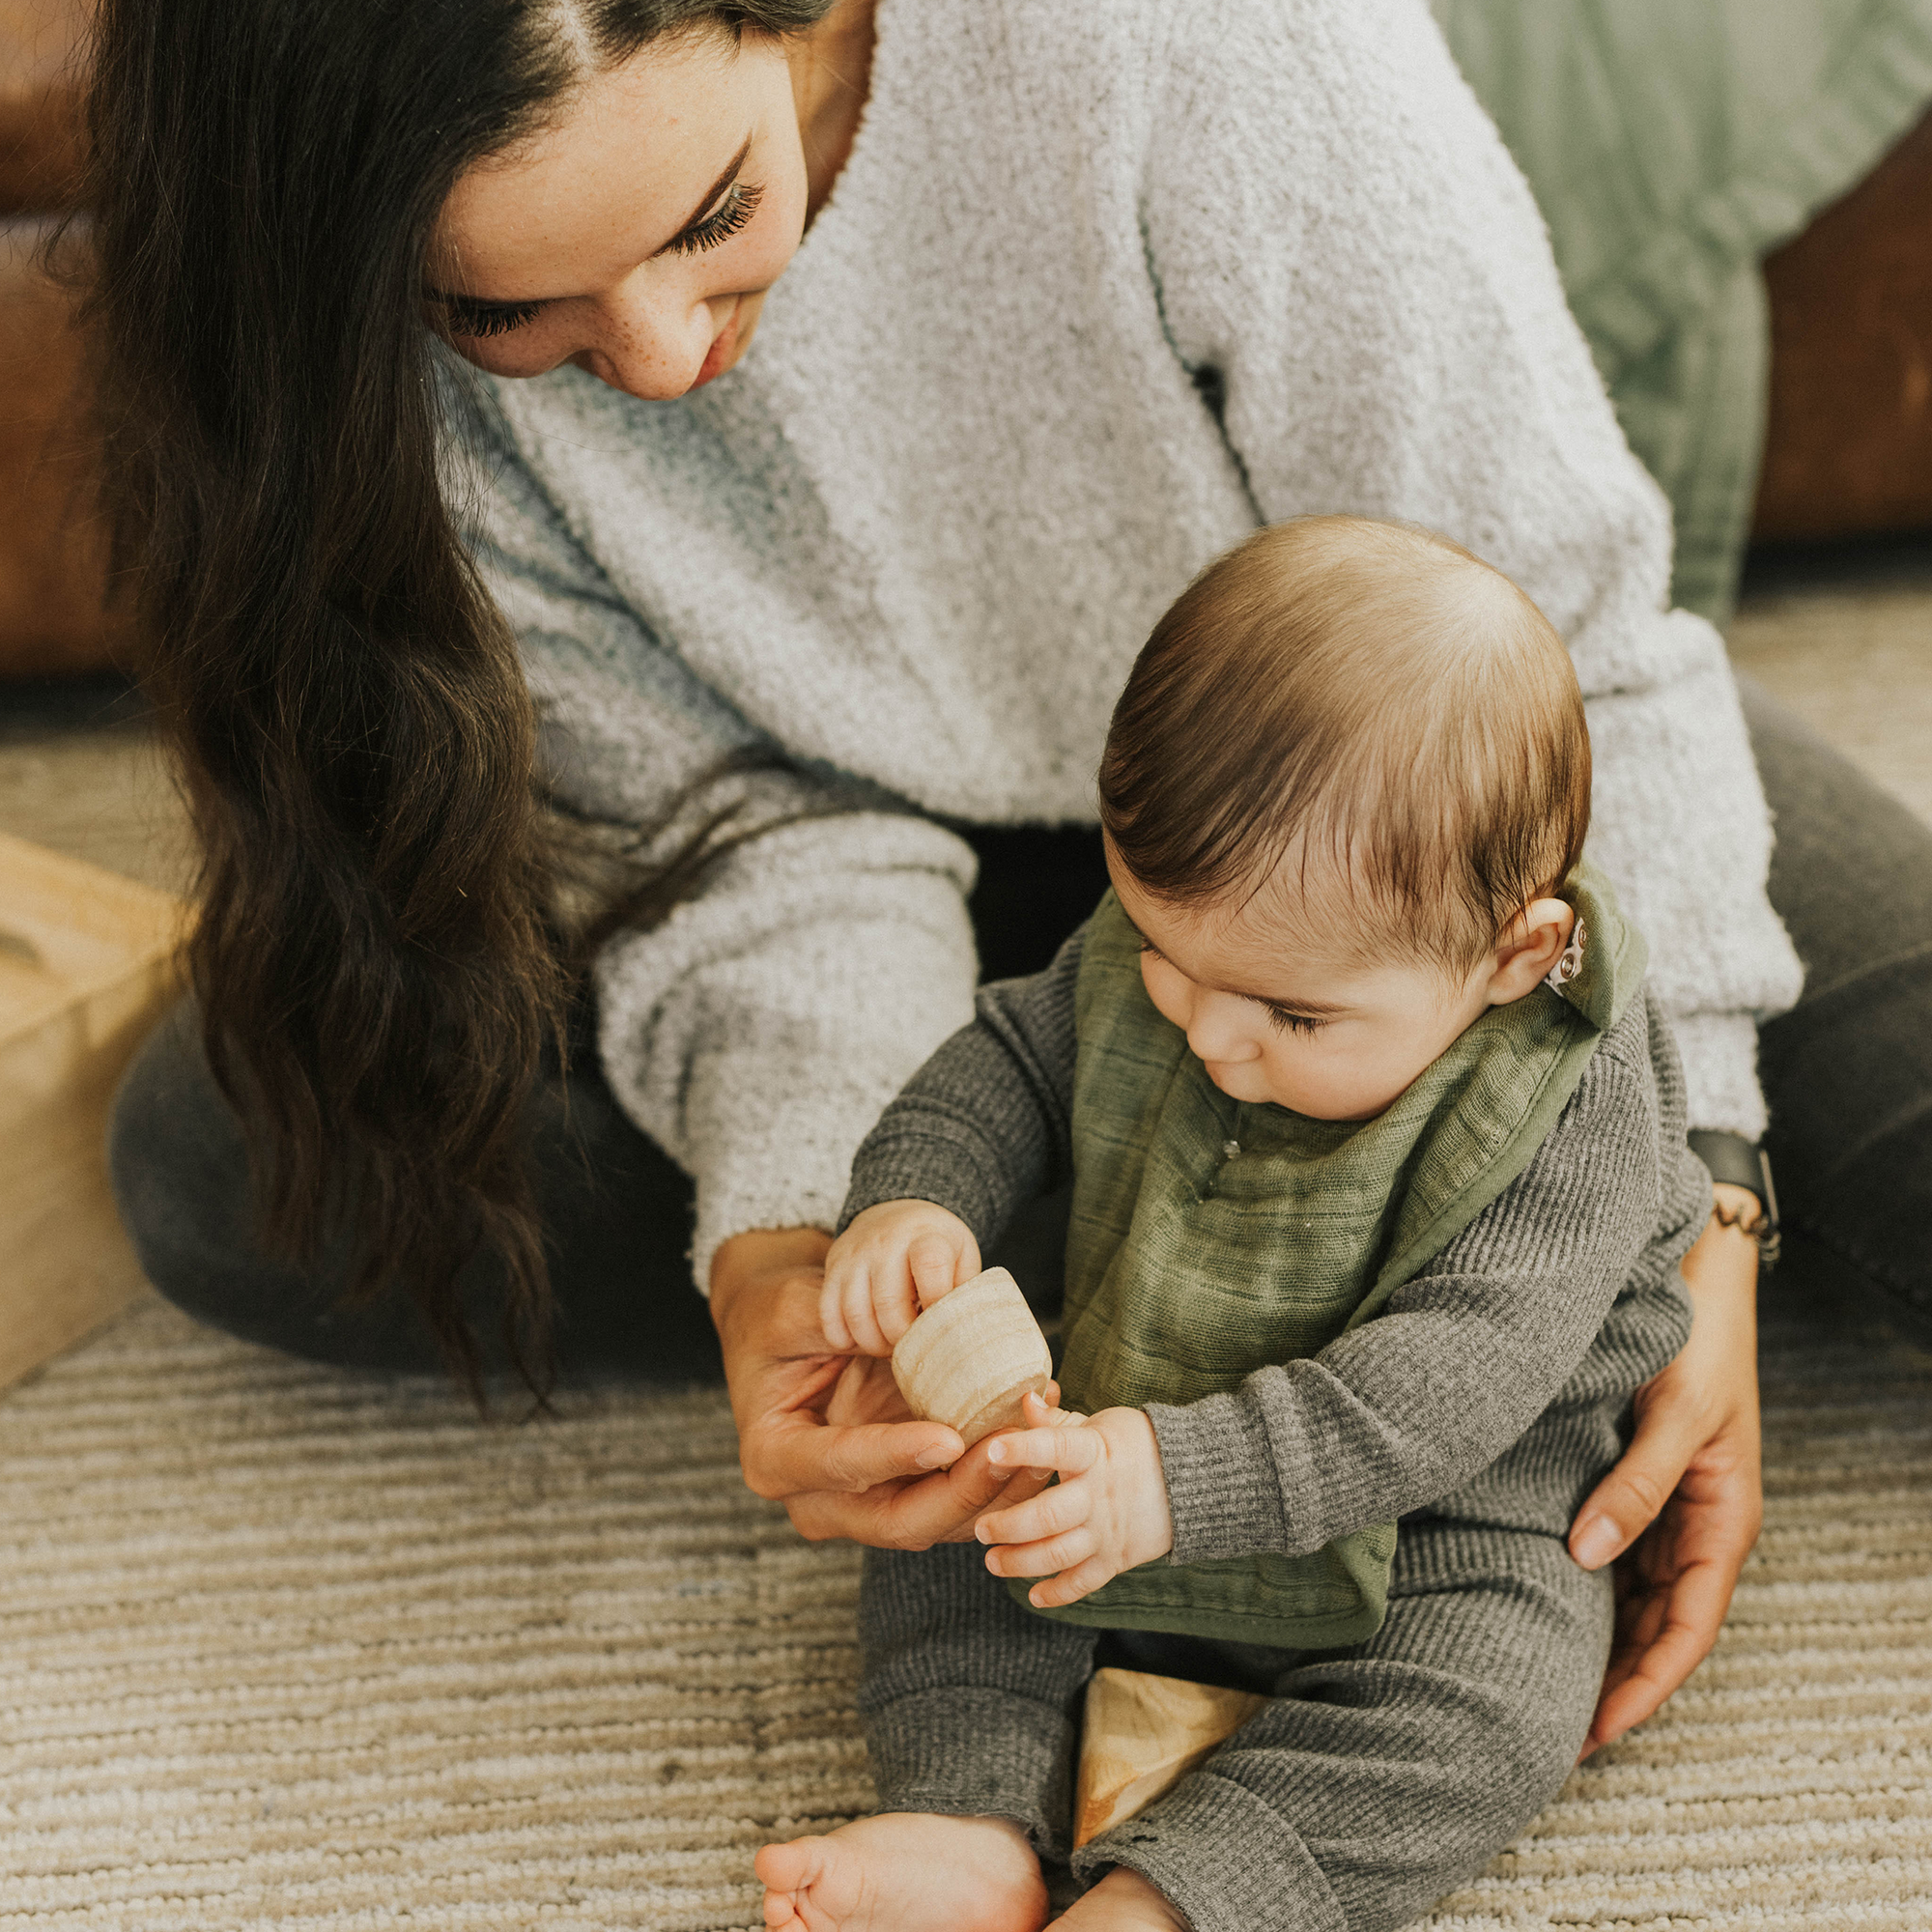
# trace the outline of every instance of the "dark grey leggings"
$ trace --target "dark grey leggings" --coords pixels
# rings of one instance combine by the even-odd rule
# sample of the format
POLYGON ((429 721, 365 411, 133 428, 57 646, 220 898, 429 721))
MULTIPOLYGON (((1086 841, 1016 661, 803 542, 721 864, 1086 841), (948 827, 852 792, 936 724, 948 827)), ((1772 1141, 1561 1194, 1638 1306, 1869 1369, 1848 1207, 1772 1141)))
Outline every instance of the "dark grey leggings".
POLYGON ((1024 1825, 1043 1857, 1065 1859, 1079 1713, 1089 1676, 1105 1663, 1258 1690, 1271 1701, 1170 1795, 1071 1855, 1075 1873, 1089 1883, 1116 1863, 1135 1868, 1182 1912, 1194 1932, 1390 1932, 1479 1869, 1549 1802, 1572 1770, 1596 1702, 1612 1630, 1611 1577, 1579 1570, 1554 1535, 1416 1516, 1402 1523, 1384 1624, 1371 1640, 1345 1650, 1306 1654, 1136 1633, 1099 1633, 1033 1616, 986 1573, 980 1546, 946 1546, 922 1553, 867 1551, 860 1611, 865 1666, 860 1702, 882 1809, 1009 1817, 1024 1825))
MULTIPOLYGON (((1802 1004, 1761 1030, 1761 1067, 1774 1120, 1770 1142, 1790 1231, 1791 1272, 1818 1296, 1879 1306, 1918 1338, 1932 1342, 1932 832, 1748 681, 1746 712, 1779 834, 1770 888, 1809 972, 1802 1004)), ((335 1307, 344 1244, 302 1271, 265 1261, 253 1241, 245 1141, 208 1073, 186 1013, 156 1033, 130 1068, 117 1101, 109 1149, 119 1202, 151 1280, 199 1321, 305 1357, 372 1366, 431 1367, 436 1351, 404 1297, 354 1314, 335 1307)), ((553 1081, 533 1110, 531 1140, 560 1311, 559 1348, 565 1371, 683 1378, 717 1373, 717 1351, 701 1303, 686 1285, 691 1189, 685 1177, 616 1108, 587 1051, 578 1052, 568 1090, 553 1081)), ((1036 969, 1093 906, 1105 883, 1095 837, 1082 833, 969 831, 982 864, 972 910, 989 978, 1036 969)), ((481 1336, 494 1334, 497 1282, 484 1262, 464 1285, 481 1336)))

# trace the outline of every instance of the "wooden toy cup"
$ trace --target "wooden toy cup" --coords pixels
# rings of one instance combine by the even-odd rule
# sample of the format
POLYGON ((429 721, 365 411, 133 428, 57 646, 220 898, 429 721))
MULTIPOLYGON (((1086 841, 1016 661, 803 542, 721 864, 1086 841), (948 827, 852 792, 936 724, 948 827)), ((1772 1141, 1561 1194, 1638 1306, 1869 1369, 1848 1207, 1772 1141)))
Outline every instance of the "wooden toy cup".
POLYGON ((1052 1378, 1051 1357, 1045 1338, 1011 1275, 1002 1267, 986 1269, 924 1309, 898 1342, 891 1359, 895 1380, 914 1415, 952 1426, 968 1447, 998 1430, 1021 1426, 1024 1396, 1042 1393, 1052 1378))

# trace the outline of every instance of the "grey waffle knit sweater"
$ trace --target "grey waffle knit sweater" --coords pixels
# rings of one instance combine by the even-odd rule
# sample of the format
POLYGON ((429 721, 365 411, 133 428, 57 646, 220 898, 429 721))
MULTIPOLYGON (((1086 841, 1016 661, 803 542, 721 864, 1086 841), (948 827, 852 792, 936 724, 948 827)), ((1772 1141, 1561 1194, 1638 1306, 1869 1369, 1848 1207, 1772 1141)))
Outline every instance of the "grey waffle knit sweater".
POLYGON ((1518 580, 1572 643, 1598 756, 1594 852, 1653 946, 1653 983, 1679 1029, 1697 1124, 1758 1130, 1753 1018, 1795 998, 1798 964, 1763 893, 1771 835, 1720 640, 1704 622, 1664 609, 1670 544, 1664 502, 1627 451, 1559 288, 1532 198, 1452 63, 1422 0, 1132 0, 1094 9, 1052 0, 882 0, 869 100, 853 154, 735 371, 673 404, 637 402, 570 366, 530 382, 475 383, 461 410, 480 557, 524 643, 554 782, 589 812, 639 821, 731 750, 783 760, 762 790, 769 809, 843 807, 742 847, 666 925, 611 943, 598 970, 604 1065, 626 1109, 698 1179, 697 1275, 720 1239, 747 1228, 834 1221, 856 1146, 890 1096, 972 1009, 971 852, 929 813, 982 823, 1092 821, 1094 773, 1111 705, 1152 621, 1202 564, 1261 523, 1321 509, 1410 518, 1453 535, 1518 580))
MULTIPOLYGON (((1710 1177, 1686 1148, 1683 1080, 1668 1030, 1654 1000, 1642 998, 1602 1038, 1558 1122, 1523 1174, 1371 1320, 1307 1358, 1260 1370, 1234 1391, 1179 1406, 1150 1404, 1173 1512, 1177 1564, 1271 1551, 1303 1555, 1335 1538, 1458 1495, 1461 1514, 1480 1491, 1482 1521, 1560 1536, 1595 1476, 1614 1459, 1630 1394, 1675 1356, 1689 1335, 1690 1310, 1676 1265, 1709 1217, 1710 1177)), ((988 1246, 1026 1199, 1056 1184, 1079 1158, 1070 1128, 1076 1040, 1073 997, 1084 928, 1044 974, 982 988, 975 1020, 947 1042, 882 1117, 859 1151, 843 1219, 886 1199, 929 1199, 958 1214, 988 1246)))

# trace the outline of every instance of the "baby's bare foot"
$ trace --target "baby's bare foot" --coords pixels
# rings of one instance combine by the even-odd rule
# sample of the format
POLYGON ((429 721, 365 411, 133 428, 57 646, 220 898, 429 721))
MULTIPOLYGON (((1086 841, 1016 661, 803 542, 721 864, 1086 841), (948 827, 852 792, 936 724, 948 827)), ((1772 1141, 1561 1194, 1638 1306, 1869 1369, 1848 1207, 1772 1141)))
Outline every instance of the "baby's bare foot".
POLYGON ((1054 1932, 1187 1932, 1187 1923, 1155 1888, 1129 1868, 1117 1866, 1053 1923, 1054 1932))
POLYGON ((1037 1859, 1018 1825, 999 1818, 888 1813, 856 1821, 831 1833, 769 1845, 758 1853, 753 1869, 767 1889, 764 1908, 766 1926, 792 1932, 1037 1932, 1046 1919, 1047 1895, 1037 1859))

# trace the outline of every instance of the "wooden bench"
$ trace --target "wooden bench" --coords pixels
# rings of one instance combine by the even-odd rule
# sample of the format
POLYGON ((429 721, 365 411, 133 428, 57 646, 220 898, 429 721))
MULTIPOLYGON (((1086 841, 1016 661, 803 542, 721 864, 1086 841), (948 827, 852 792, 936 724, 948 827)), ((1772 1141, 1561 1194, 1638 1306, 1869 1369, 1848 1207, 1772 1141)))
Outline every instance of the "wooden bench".
POLYGON ((112 1093, 132 1053, 179 990, 178 956, 187 911, 177 898, 81 862, 0 834, 0 1388, 15 1380, 116 1314, 141 1287, 141 1271, 115 1210, 106 1169, 105 1132, 112 1093))

